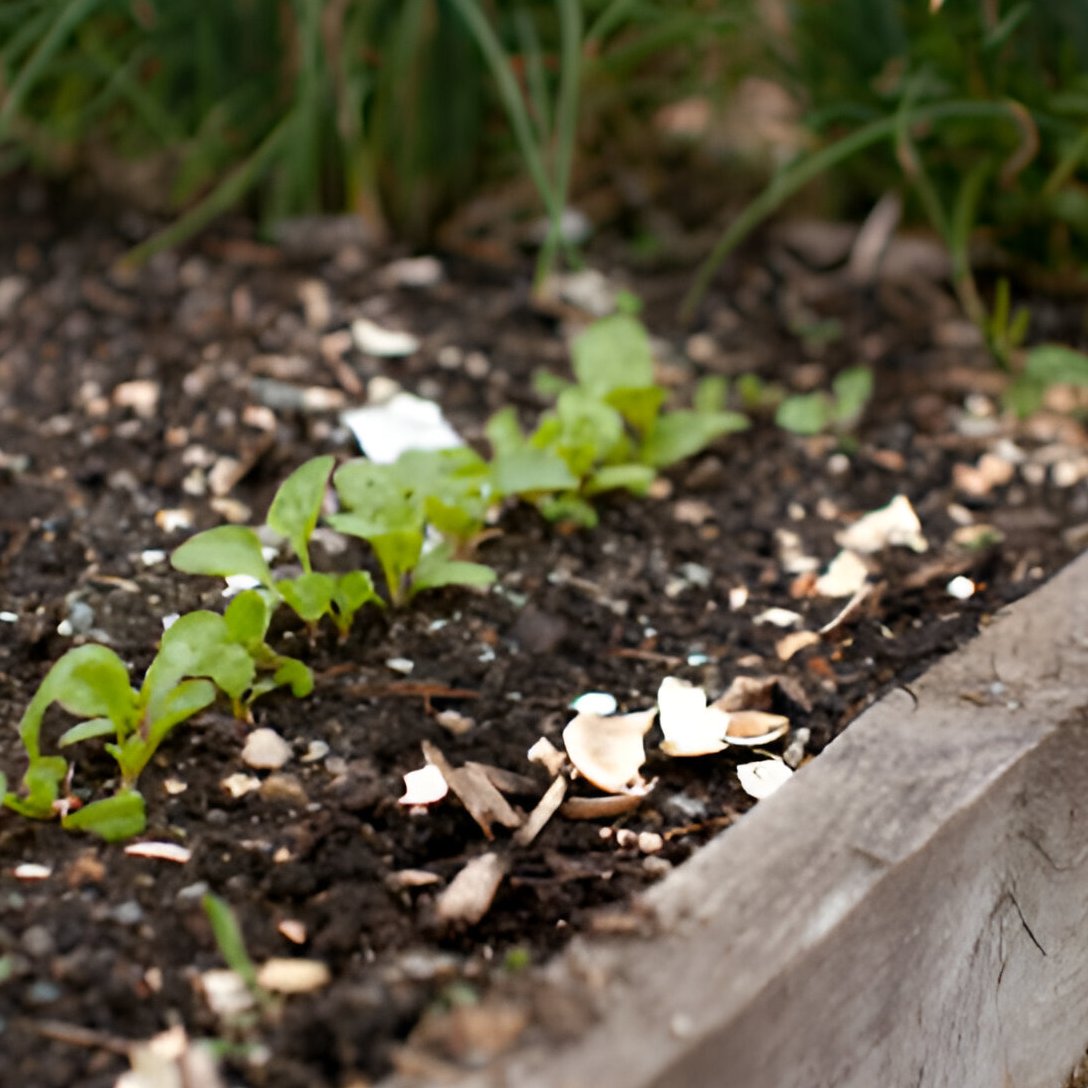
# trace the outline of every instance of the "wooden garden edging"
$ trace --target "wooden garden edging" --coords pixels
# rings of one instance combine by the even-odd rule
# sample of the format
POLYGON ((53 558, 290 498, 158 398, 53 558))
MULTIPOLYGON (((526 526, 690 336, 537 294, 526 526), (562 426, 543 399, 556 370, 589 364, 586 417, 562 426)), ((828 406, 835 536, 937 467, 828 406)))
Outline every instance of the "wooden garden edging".
POLYGON ((1088 1045, 1088 555, 1084 555, 1040 590, 1002 612, 976 640, 936 665, 908 691, 896 690, 866 712, 812 764, 644 897, 658 924, 652 936, 582 939, 545 971, 549 991, 594 1009, 582 1032, 564 1041, 536 1038, 488 1068, 457 1079, 460 1088, 935 1088, 1059 1088, 1088 1045))

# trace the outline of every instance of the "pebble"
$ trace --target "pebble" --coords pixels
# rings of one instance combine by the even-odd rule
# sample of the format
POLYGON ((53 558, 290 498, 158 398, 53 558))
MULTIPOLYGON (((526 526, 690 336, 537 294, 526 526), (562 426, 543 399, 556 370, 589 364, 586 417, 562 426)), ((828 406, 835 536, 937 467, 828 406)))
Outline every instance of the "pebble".
POLYGON ((135 926, 144 920, 145 912, 137 900, 128 900, 118 905, 110 911, 110 918, 118 924, 128 926, 135 926))
POLYGON ((51 955, 55 949, 55 943, 51 934, 45 926, 36 924, 27 928, 22 935, 21 944, 24 952, 31 957, 38 958, 51 955))
POLYGON ((261 727, 251 732, 247 738, 242 753, 242 761, 251 768, 262 770, 276 770, 284 766, 291 757, 291 747, 280 735, 270 728, 261 727))
POLYGON ((309 802, 309 798, 299 779, 295 775, 275 773, 269 776, 260 786, 259 795, 262 800, 269 803, 298 808, 304 808, 309 802))

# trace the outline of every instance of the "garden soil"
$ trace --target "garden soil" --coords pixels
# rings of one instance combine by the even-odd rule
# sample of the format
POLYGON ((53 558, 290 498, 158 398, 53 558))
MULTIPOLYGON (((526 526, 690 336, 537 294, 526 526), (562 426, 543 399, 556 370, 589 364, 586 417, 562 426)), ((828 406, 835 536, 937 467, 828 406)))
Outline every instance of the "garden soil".
MULTIPOLYGON (((618 243, 591 248, 592 263, 643 299, 663 382, 681 404, 701 376, 756 373, 794 393, 825 389, 844 366, 871 365, 877 392, 856 430, 807 438, 776 429, 768 411, 756 411, 752 428, 669 470, 651 498, 607 497, 594 531, 549 524, 526 507, 503 512, 477 553, 500 573, 492 591, 438 590, 395 612, 363 611, 346 643, 278 619, 273 641, 314 667, 317 689, 302 701, 278 692, 254 704, 254 725, 275 730, 291 747, 281 769, 256 771, 241 760, 248 726, 213 711, 177 728, 141 780, 150 822, 142 839, 184 846, 188 861, 150 858, 8 812, 0 814, 0 1042, 5 1082, 45 1088, 106 1088, 128 1067, 127 1048, 177 1024, 223 1048, 225 1083, 288 1088, 371 1085, 395 1067, 435 1077, 532 1033, 572 1031, 581 1011, 554 1008, 532 972, 576 933, 644 925, 632 898, 755 804, 738 785, 736 766, 754 757, 742 748, 690 761, 663 757, 657 728, 647 736, 649 795, 633 813, 588 821, 555 814, 529 846, 497 825, 492 840, 454 798, 422 810, 399 805, 404 774, 422 766, 421 742, 435 744, 455 766, 473 760, 523 776, 507 796, 527 813, 550 783, 525 752, 542 735, 559 746, 571 699, 591 690, 612 693, 623 712, 652 706, 663 677, 683 676, 718 696, 740 675, 764 680, 763 707, 790 717, 793 758, 814 756, 866 706, 972 636, 1001 606, 1035 588, 1088 542, 1088 450, 1075 399, 1056 390, 1049 409, 1020 425, 999 411, 1004 381, 953 304, 937 250, 923 242, 893 243, 883 264, 860 276, 841 228, 814 223, 783 228, 732 264, 690 328, 675 317, 689 272, 618 273, 631 266, 618 243), (210 891, 233 907, 253 961, 298 957, 325 963, 330 977, 314 989, 235 1015, 216 1009, 210 972, 224 965, 201 900, 210 891), (836 533, 902 494, 917 510, 928 548, 887 547, 871 557, 871 590, 841 622, 796 650, 783 637, 831 623, 846 602, 815 593, 814 579, 837 553, 836 533), (506 872, 495 897, 476 924, 441 922, 435 901, 466 863, 490 850, 506 872)), ((530 423, 546 403, 533 391, 535 370, 568 374, 566 335, 586 319, 575 303, 532 304, 528 265, 500 268, 446 252, 435 269, 371 247, 343 222, 322 222, 275 247, 230 224, 133 272, 116 262, 149 228, 136 217, 91 211, 24 184, 0 218, 0 766, 14 785, 24 769, 15 726, 48 666, 77 641, 105 641, 142 675, 168 614, 223 605, 219 583, 173 573, 163 556, 193 532, 235 518, 259 524, 278 481, 312 455, 359 456, 339 414, 390 381, 437 402, 462 436, 479 447, 488 414, 513 404, 530 423), (360 316, 419 337, 418 351, 385 360, 358 350, 350 328, 360 316)), ((1035 298, 1033 337, 1083 340, 1076 308, 1035 298)), ((110 786, 111 762, 88 745, 75 755, 74 796, 102 796, 110 786)), ((317 545, 319 567, 366 557, 329 554, 317 545)))

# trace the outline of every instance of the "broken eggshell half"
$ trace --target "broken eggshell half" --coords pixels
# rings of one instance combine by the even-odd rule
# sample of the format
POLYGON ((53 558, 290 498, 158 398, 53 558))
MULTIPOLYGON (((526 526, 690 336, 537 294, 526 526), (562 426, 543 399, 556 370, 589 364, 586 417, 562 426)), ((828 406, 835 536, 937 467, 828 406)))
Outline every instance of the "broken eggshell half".
POLYGON ((577 715, 563 730, 563 742, 572 764, 585 779, 605 793, 616 794, 637 793, 645 789, 645 783, 639 772, 646 758, 643 739, 657 715, 657 707, 624 715, 604 716, 584 712, 577 715))

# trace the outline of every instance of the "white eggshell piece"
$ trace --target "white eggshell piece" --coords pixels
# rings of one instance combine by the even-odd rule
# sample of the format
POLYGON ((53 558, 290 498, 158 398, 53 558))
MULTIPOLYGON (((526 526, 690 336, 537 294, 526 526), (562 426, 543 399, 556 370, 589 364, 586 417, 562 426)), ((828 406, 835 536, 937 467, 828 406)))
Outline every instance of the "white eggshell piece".
POLYGON ((776 758, 737 765, 738 779, 745 792, 758 800, 762 800, 776 792, 795 773, 782 761, 776 758))
POLYGON ((658 712, 655 708, 629 714, 609 717, 584 713, 578 715, 564 729, 563 740, 568 755, 575 768, 591 783, 604 792, 618 794, 639 789, 644 785, 639 772, 646 758, 643 739, 658 712))

